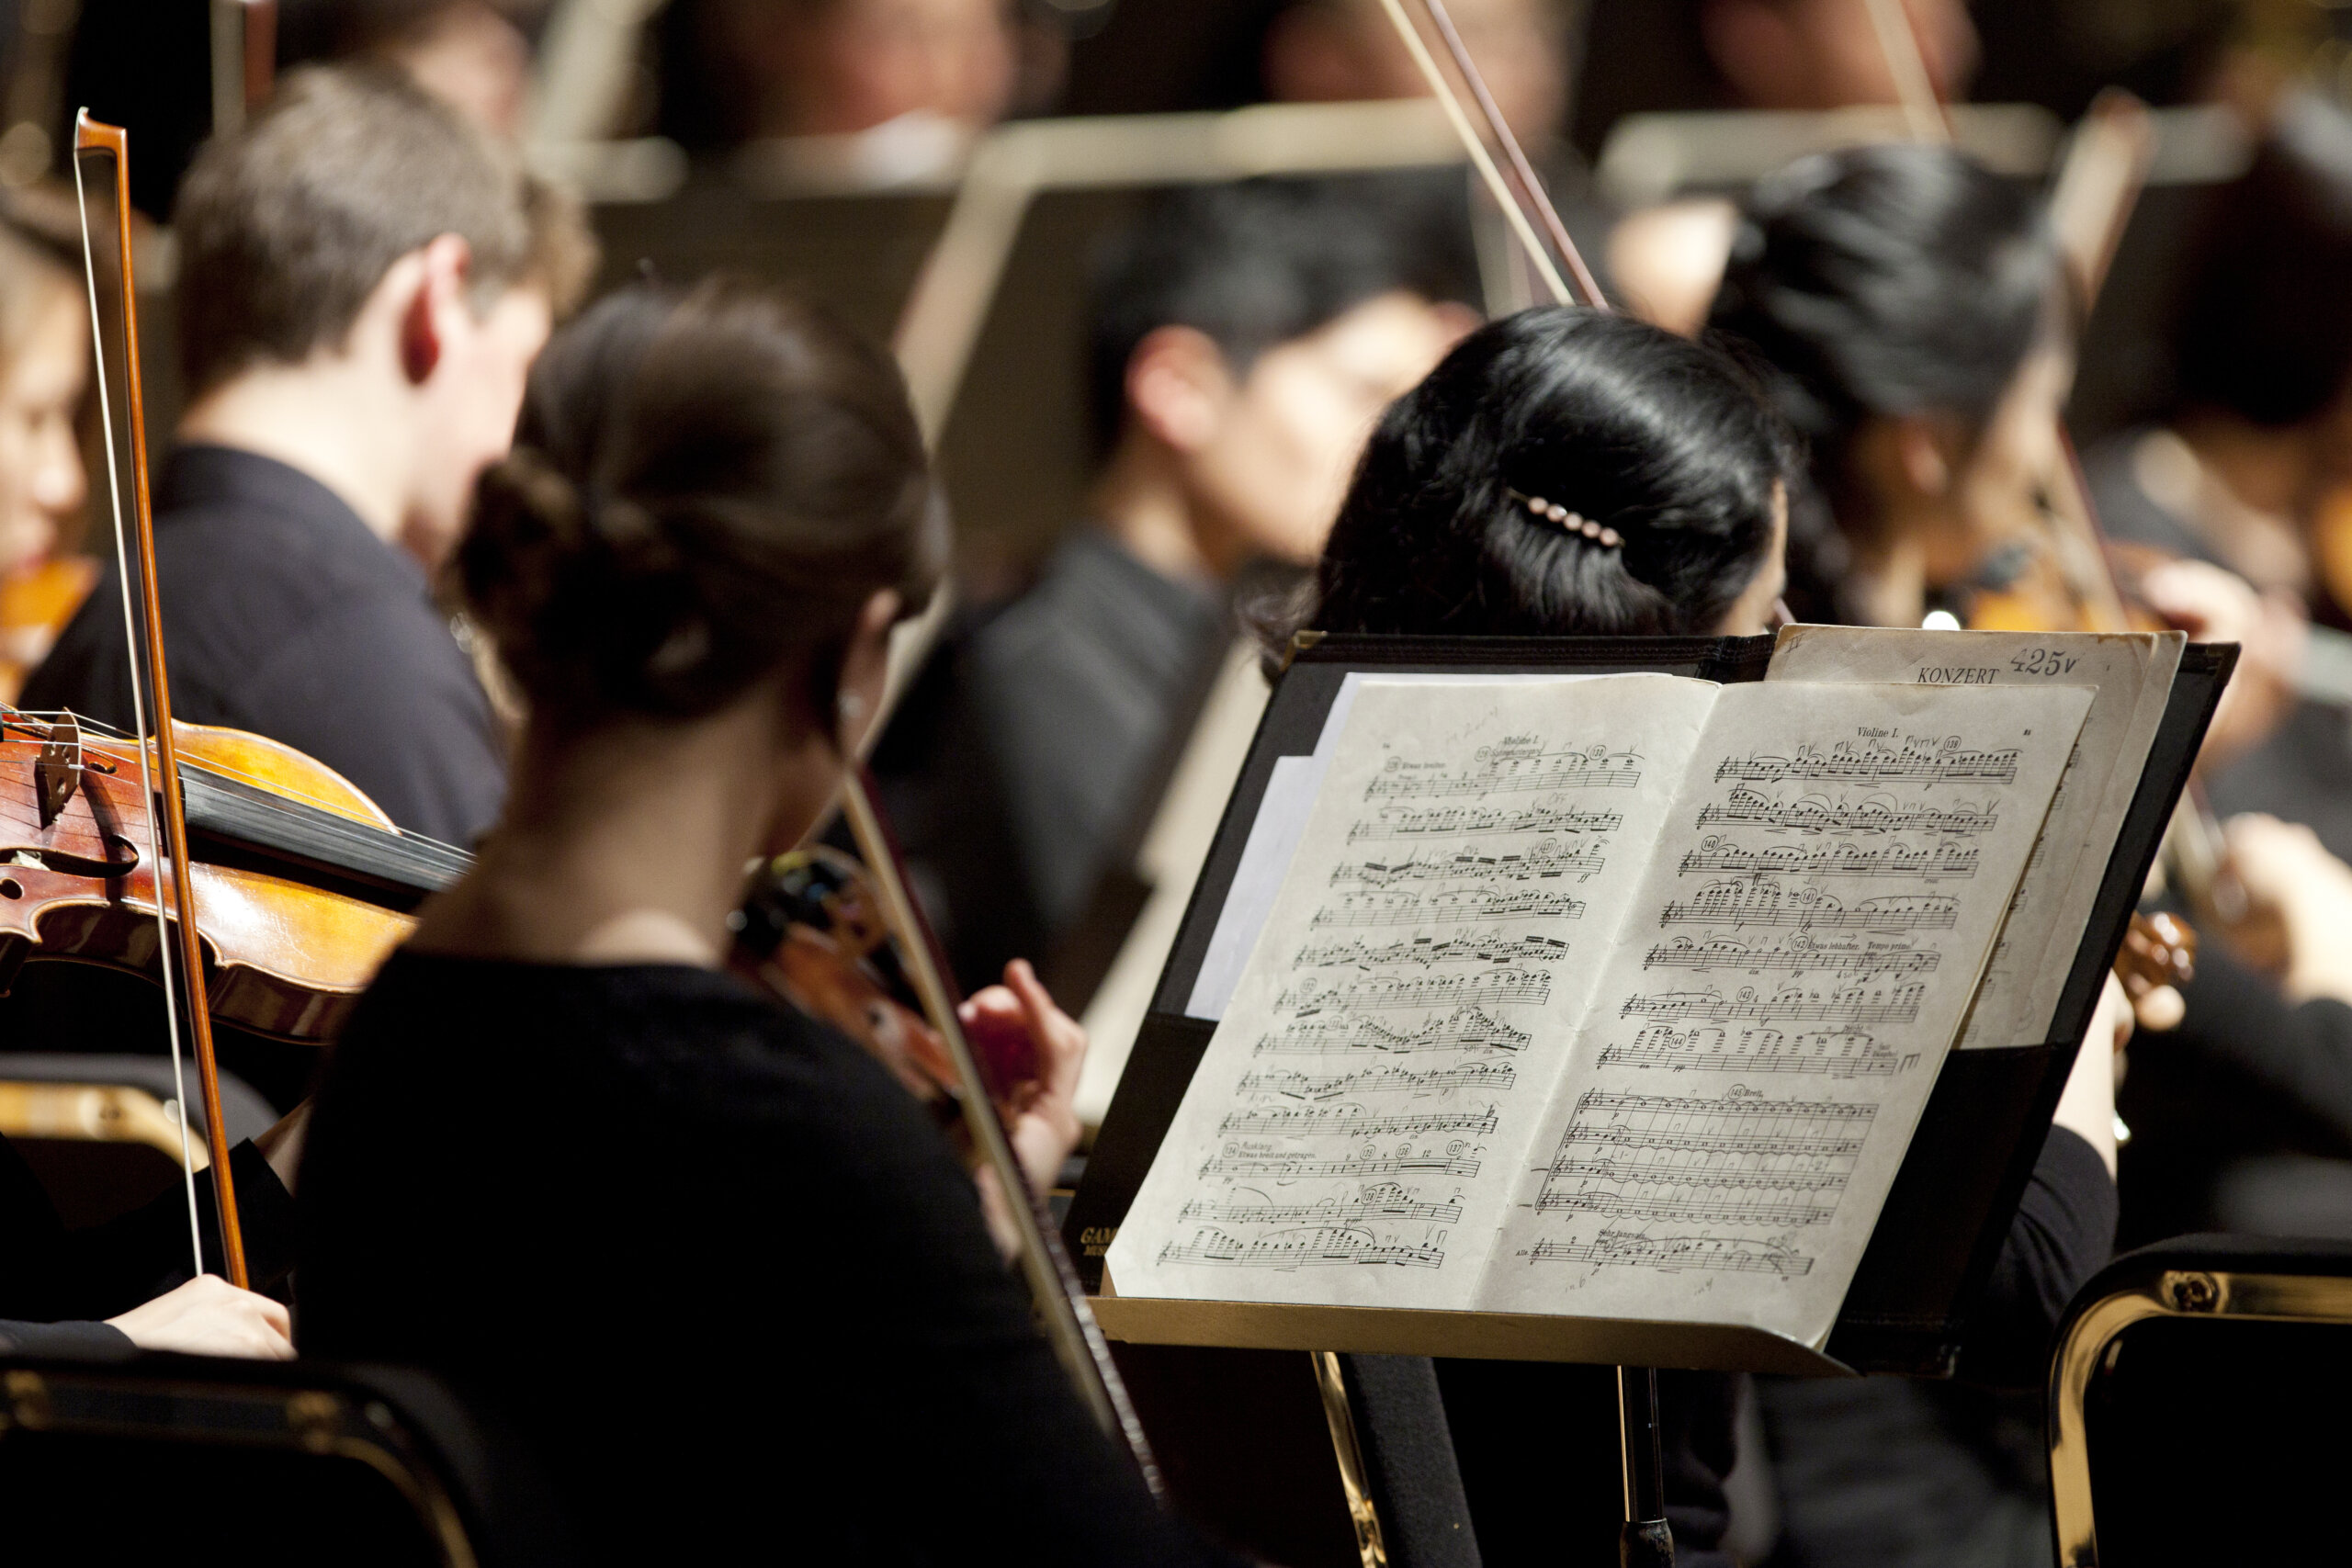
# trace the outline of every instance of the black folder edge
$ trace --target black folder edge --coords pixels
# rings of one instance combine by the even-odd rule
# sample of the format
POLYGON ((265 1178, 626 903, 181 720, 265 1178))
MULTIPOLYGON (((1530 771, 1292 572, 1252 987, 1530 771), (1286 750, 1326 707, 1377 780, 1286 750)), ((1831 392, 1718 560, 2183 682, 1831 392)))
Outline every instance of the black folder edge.
MULTIPOLYGON (((1828 1343, 1828 1360, 1854 1371, 1948 1375, 1966 1317, 1987 1280, 2038 1157, 2049 1122, 2202 738, 2238 654, 2234 645, 2191 644, 2184 650, 2167 705, 2114 847, 2056 1014, 2062 1038, 2038 1044, 1949 1054, 1828 1343)), ((1311 754, 1347 673, 1659 672, 1733 683, 1764 678, 1774 638, 1434 638, 1345 635, 1322 637, 1298 650, 1276 683, 1184 915, 1182 925, 1065 1220, 1065 1236, 1087 1288, 1101 1291, 1103 1252, 1141 1186, 1216 1026, 1183 1013, 1278 757, 1311 754)))

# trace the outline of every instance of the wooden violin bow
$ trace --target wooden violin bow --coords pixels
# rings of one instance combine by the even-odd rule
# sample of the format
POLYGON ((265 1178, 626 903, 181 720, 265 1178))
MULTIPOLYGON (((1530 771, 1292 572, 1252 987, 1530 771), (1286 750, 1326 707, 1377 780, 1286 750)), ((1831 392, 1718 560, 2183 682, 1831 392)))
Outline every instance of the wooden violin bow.
POLYGON ((125 130, 95 121, 84 108, 75 117, 74 171, 90 305, 96 374, 126 634, 130 643, 134 731, 145 794, 160 807, 148 814, 145 852, 158 871, 155 899, 161 966, 181 1126, 196 1270, 205 1272, 196 1211, 193 1162, 187 1150, 187 1097, 180 1078, 182 1019, 197 1061, 224 1267, 232 1285, 250 1288, 220 1092, 177 751, 175 741, 156 571, 138 340, 125 130), (100 306, 101 257, 119 270, 119 320, 109 322, 100 306), (118 432, 108 373, 110 342, 120 358, 125 412, 118 432), (91 221, 94 195, 116 225, 108 244, 93 238, 91 221), (104 166, 104 187, 94 192, 85 185, 85 164, 104 166), (134 543, 139 589, 136 612, 131 590, 134 543), (130 492, 130 528, 125 532, 125 487, 130 492))
POLYGON ((1021 1266, 1056 1354, 1105 1434, 1123 1441, 1152 1495, 1165 1502, 1164 1483, 1146 1435, 1057 1227, 1018 1164, 993 1094, 960 1021, 958 996, 935 935, 911 896, 898 844, 876 804, 872 780, 862 761, 851 761, 841 789, 842 811, 897 941, 902 969, 954 1064, 963 1117, 987 1168, 993 1172, 1019 1235, 1021 1266))
POLYGON ((1400 0, 1381 0, 1387 17, 1536 271, 1558 304, 1581 304, 1606 312, 1611 309, 1491 94, 1454 26, 1443 0, 1420 0, 1434 28, 1471 92, 1476 108, 1510 164, 1513 181, 1507 181, 1400 0), (1577 286, 1573 293, 1536 231, 1540 222, 1577 286))

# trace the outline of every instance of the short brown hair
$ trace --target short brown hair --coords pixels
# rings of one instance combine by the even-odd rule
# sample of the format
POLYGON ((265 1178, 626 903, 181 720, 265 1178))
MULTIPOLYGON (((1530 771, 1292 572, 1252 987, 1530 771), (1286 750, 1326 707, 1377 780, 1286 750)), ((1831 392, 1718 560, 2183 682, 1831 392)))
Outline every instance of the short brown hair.
POLYGON ((537 283, 561 308, 588 269, 580 258, 592 251, 574 205, 531 180, 515 159, 390 66, 352 65, 289 73, 266 110, 239 131, 207 144, 186 178, 176 200, 182 367, 191 395, 201 395, 257 363, 294 363, 345 335, 368 298, 394 262, 444 234, 458 234, 471 247, 470 285, 478 307, 519 282, 537 283))

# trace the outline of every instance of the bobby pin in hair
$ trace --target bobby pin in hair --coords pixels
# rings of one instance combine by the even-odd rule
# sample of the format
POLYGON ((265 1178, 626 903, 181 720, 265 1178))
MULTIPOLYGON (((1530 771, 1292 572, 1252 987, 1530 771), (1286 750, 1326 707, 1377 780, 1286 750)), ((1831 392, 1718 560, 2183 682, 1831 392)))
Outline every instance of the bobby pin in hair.
POLYGON ((1507 494, 1513 500, 1523 504, 1532 515, 1550 521, 1568 532, 1577 534, 1608 548, 1616 548, 1623 543, 1623 536, 1615 529, 1589 520, 1561 505, 1549 502, 1540 497, 1525 496, 1515 491, 1508 491, 1507 494))

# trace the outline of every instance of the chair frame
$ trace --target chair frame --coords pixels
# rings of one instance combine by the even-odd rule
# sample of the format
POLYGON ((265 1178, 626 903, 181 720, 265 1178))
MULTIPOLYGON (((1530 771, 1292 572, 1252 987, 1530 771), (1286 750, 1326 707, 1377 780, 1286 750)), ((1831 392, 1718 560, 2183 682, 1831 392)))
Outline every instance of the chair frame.
POLYGON ((0 1369, 0 1449, 12 1429, 295 1450, 359 1461, 390 1482, 413 1509, 446 1568, 478 1568, 478 1560, 458 1511, 421 1446, 390 1404, 347 1388, 216 1381, 195 1371, 18 1364, 0 1369))
POLYGON ((2352 1324, 2352 1278, 2161 1267, 2162 1259, 2155 1259, 2136 1278, 2127 1275, 2106 1293, 2076 1311, 2053 1361, 2049 1390, 2049 1450, 2058 1563, 2064 1568, 2097 1568, 2100 1562, 2094 1513, 2086 1407, 2090 1383, 2124 1329, 2150 1318, 2173 1317, 2271 1323, 2352 1324))

